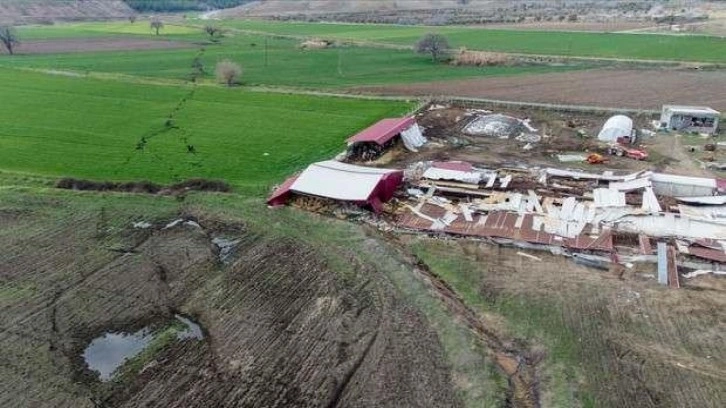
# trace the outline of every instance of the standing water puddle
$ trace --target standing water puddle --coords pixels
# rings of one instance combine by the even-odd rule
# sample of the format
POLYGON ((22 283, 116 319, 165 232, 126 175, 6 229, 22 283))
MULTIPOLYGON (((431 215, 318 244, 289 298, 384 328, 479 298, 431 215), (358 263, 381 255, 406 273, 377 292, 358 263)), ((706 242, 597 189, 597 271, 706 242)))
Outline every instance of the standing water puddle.
MULTIPOLYGON (((127 360, 134 358, 150 345, 156 334, 150 327, 146 327, 134 333, 118 332, 108 332, 92 340, 83 352, 83 357, 90 370, 98 372, 101 381, 109 381, 114 375, 117 369, 123 365, 127 360)), ((186 327, 176 331, 176 338, 180 341, 188 339, 202 340, 204 336, 201 326, 189 319, 177 314, 175 318, 186 327)))

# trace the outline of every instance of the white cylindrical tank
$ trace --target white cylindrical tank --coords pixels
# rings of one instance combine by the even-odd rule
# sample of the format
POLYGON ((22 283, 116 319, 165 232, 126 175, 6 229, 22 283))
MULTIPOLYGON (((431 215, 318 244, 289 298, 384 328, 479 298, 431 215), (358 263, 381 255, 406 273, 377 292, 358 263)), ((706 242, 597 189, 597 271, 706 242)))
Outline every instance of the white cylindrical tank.
POLYGON ((611 143, 617 142, 618 138, 631 136, 633 128, 633 122, 631 118, 623 115, 616 115, 611 117, 606 121, 598 135, 598 140, 611 143))

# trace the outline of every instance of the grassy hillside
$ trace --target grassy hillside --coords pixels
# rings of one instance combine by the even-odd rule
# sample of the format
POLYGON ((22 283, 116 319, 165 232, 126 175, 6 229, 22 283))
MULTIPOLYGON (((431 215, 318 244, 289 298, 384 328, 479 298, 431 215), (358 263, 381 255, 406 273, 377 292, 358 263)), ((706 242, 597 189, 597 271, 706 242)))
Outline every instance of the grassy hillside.
POLYGON ((1 0, 0 5, 0 22, 19 23, 46 22, 69 20, 91 20, 124 18, 134 12, 123 0, 1 0))
POLYGON ((236 186, 259 193, 291 172, 313 161, 329 157, 342 149, 347 136, 385 116, 404 114, 411 106, 400 103, 243 92, 239 90, 207 87, 191 88, 142 85, 38 74, 0 69, 0 91, 4 101, 11 101, 0 113, 0 170, 55 176, 71 176, 94 179, 171 181, 195 177, 226 179, 236 186), (195 153, 189 153, 186 145, 194 145, 195 153))
POLYGON ((280 22, 228 20, 224 25, 241 29, 260 31, 277 34, 302 35, 325 38, 378 42, 412 46, 426 32, 437 32, 445 35, 452 46, 491 51, 574 56, 635 59, 684 60, 689 61, 726 62, 726 39, 717 37, 600 33, 572 32, 546 32, 480 29, 467 27, 436 27, 347 24, 286 23, 280 22))

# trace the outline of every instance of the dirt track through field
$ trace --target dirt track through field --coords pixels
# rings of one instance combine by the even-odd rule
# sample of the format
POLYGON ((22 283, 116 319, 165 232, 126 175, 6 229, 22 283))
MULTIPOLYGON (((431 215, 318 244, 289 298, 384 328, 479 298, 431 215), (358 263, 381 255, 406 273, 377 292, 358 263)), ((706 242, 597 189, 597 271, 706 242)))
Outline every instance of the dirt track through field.
MULTIPOLYGON (((78 39, 48 40, 35 40, 23 41, 16 49, 16 54, 44 54, 55 53, 78 52, 115 51, 187 48, 192 47, 194 44, 182 42, 165 40, 155 40, 124 38, 80 38, 78 39)), ((2 53, 6 52, 3 48, 2 53)))
POLYGON ((640 109, 660 109, 663 104, 675 104, 706 105, 718 110, 726 110, 726 71, 646 70, 621 70, 599 69, 576 72, 552 73, 528 76, 484 78, 400 85, 363 87, 355 88, 354 91, 386 95, 453 96, 570 105, 617 107, 640 109))

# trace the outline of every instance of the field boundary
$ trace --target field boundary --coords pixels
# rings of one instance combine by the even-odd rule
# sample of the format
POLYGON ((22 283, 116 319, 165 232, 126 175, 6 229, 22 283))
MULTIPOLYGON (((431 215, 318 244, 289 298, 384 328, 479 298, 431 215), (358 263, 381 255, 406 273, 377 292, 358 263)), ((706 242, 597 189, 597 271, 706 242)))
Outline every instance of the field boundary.
MULTIPOLYGON (((530 53, 499 51, 465 47, 473 51, 493 52, 519 58, 554 59, 568 61, 607 62, 616 62, 639 63, 646 65, 671 65, 682 66, 719 67, 723 63, 694 60, 666 59, 651 59, 607 57, 530 53)), ((343 44, 364 47, 381 48, 401 50, 414 50, 414 45, 404 45, 388 42, 358 40, 332 35, 300 35, 277 33, 262 30, 246 29, 224 26, 224 30, 235 33, 301 40, 306 40, 315 38, 319 38, 333 40, 343 44)), ((177 26, 183 26, 197 28, 204 28, 196 24, 181 25, 177 26)), ((453 48, 449 51, 456 51, 458 48, 453 48)), ((710 38, 714 36, 702 36, 710 38)))
MULTIPOLYGON (((445 103, 452 102, 482 104, 486 104, 505 107, 529 107, 561 111, 603 113, 659 114, 660 110, 648 109, 624 108, 587 105, 554 104, 550 103, 517 101, 498 99, 464 97, 453 95, 439 95, 417 96, 393 95, 361 94, 341 92, 331 92, 269 86, 250 86, 248 87, 240 87, 238 91, 244 91, 262 93, 272 93, 326 97, 333 97, 350 99, 416 102, 418 107, 414 112, 428 103, 445 103)), ((138 84, 165 86, 184 86, 187 82, 174 80, 160 80, 130 75, 116 74, 109 74, 94 72, 84 72, 68 70, 58 71, 23 67, 15 68, 7 68, 6 69, 40 73, 47 75, 62 75, 84 78, 138 84)), ((202 82, 196 85, 207 87, 217 87, 216 84, 202 82)))

